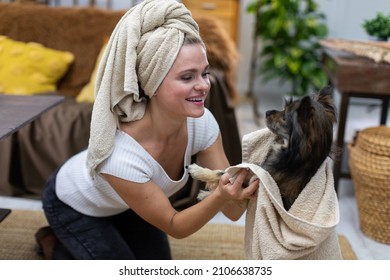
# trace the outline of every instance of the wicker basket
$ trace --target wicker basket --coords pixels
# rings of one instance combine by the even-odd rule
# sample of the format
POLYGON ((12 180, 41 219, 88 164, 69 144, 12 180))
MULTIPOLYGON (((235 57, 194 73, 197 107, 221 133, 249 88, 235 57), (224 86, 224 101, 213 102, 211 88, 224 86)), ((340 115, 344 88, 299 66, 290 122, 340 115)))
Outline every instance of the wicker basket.
POLYGON ((361 230, 368 236, 373 239, 383 243, 390 244, 390 127, 384 126, 379 126, 362 130, 357 136, 354 143, 348 146, 350 155, 349 160, 349 165, 354 185, 358 209, 361 230))

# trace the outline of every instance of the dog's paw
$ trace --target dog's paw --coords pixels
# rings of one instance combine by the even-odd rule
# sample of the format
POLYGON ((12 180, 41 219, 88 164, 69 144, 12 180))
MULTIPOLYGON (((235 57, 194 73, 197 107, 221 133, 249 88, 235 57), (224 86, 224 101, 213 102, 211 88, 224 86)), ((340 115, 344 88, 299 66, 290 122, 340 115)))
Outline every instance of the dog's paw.
POLYGON ((205 168, 203 168, 196 164, 192 164, 188 166, 186 166, 186 168, 188 172, 191 176, 193 178, 197 180, 200 175, 198 174, 202 174, 203 171, 204 173, 205 168))
POLYGON ((211 184, 219 182, 220 178, 225 172, 222 170, 213 170, 206 168, 201 167, 196 164, 192 164, 187 167, 187 169, 192 178, 199 180, 203 182, 211 184))
POLYGON ((199 201, 200 201, 206 198, 211 192, 209 191, 201 190, 198 195, 197 198, 199 201))
MULTIPOLYGON (((196 164, 192 164, 187 167, 187 169, 189 173, 192 178, 200 181, 205 182, 205 186, 206 190, 212 191, 216 189, 218 186, 220 178, 225 172, 226 171, 220 170, 213 170, 206 168, 201 167, 196 164)), ((199 195, 204 197, 203 198, 208 195, 203 195, 201 194, 199 195)))
MULTIPOLYGON (((206 197, 212 192, 208 191, 206 191, 214 188, 215 183, 214 185, 210 180, 210 176, 214 178, 214 174, 212 170, 198 166, 197 164, 192 164, 186 167, 190 175, 193 179, 199 180, 206 183, 206 189, 208 190, 202 190, 198 193, 197 199, 200 201, 206 198, 206 197)), ((218 182, 216 185, 217 186, 218 182)))

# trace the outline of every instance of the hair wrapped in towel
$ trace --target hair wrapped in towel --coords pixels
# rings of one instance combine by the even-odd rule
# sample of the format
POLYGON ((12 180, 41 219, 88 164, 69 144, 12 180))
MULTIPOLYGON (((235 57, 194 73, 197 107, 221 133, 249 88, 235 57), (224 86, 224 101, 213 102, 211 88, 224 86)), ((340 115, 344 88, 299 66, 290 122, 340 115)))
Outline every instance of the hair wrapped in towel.
POLYGON ((116 130, 119 122, 127 122, 141 119, 144 115, 147 99, 152 97, 173 64, 182 46, 186 35, 200 38, 198 26, 184 5, 173 0, 145 0, 128 11, 121 19, 113 31, 99 66, 96 80, 95 93, 95 100, 92 115, 87 164, 91 174, 95 172, 99 164, 111 154, 116 130))

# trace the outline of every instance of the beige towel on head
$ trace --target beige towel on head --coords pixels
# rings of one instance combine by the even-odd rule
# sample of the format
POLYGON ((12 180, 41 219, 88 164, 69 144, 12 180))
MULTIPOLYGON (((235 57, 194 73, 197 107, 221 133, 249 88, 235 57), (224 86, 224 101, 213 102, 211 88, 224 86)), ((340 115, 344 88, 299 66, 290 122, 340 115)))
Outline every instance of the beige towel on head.
POLYGON ((341 253, 336 232, 336 226, 339 221, 339 213, 338 202, 334 187, 332 168, 332 162, 330 158, 326 159, 315 175, 301 193, 288 212, 284 209, 279 189, 271 175, 259 166, 265 159, 275 137, 269 130, 265 128, 243 136, 243 163, 226 169, 232 176, 241 168, 249 168, 260 180, 257 198, 249 202, 246 215, 245 232, 245 254, 247 259, 341 259, 341 253))
POLYGON ((126 122, 141 119, 144 114, 147 99, 152 97, 170 69, 174 62, 184 41, 185 33, 200 38, 198 26, 184 5, 174 0, 145 0, 128 11, 118 23, 111 36, 99 66, 96 80, 94 105, 92 115, 87 164, 92 175, 99 164, 110 155, 112 151, 115 134, 119 121, 126 122), (140 93, 139 86, 143 89, 145 96, 140 93))

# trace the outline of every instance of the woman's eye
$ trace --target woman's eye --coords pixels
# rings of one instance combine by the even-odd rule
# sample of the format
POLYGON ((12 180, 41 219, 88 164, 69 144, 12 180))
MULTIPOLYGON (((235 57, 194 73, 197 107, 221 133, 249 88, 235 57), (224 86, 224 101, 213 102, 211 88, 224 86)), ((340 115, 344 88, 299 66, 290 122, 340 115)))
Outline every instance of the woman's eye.
POLYGON ((183 76, 180 78, 184 81, 190 81, 192 78, 192 76, 183 76))
POLYGON ((204 77, 206 77, 211 73, 207 71, 208 72, 205 72, 201 75, 204 77))

